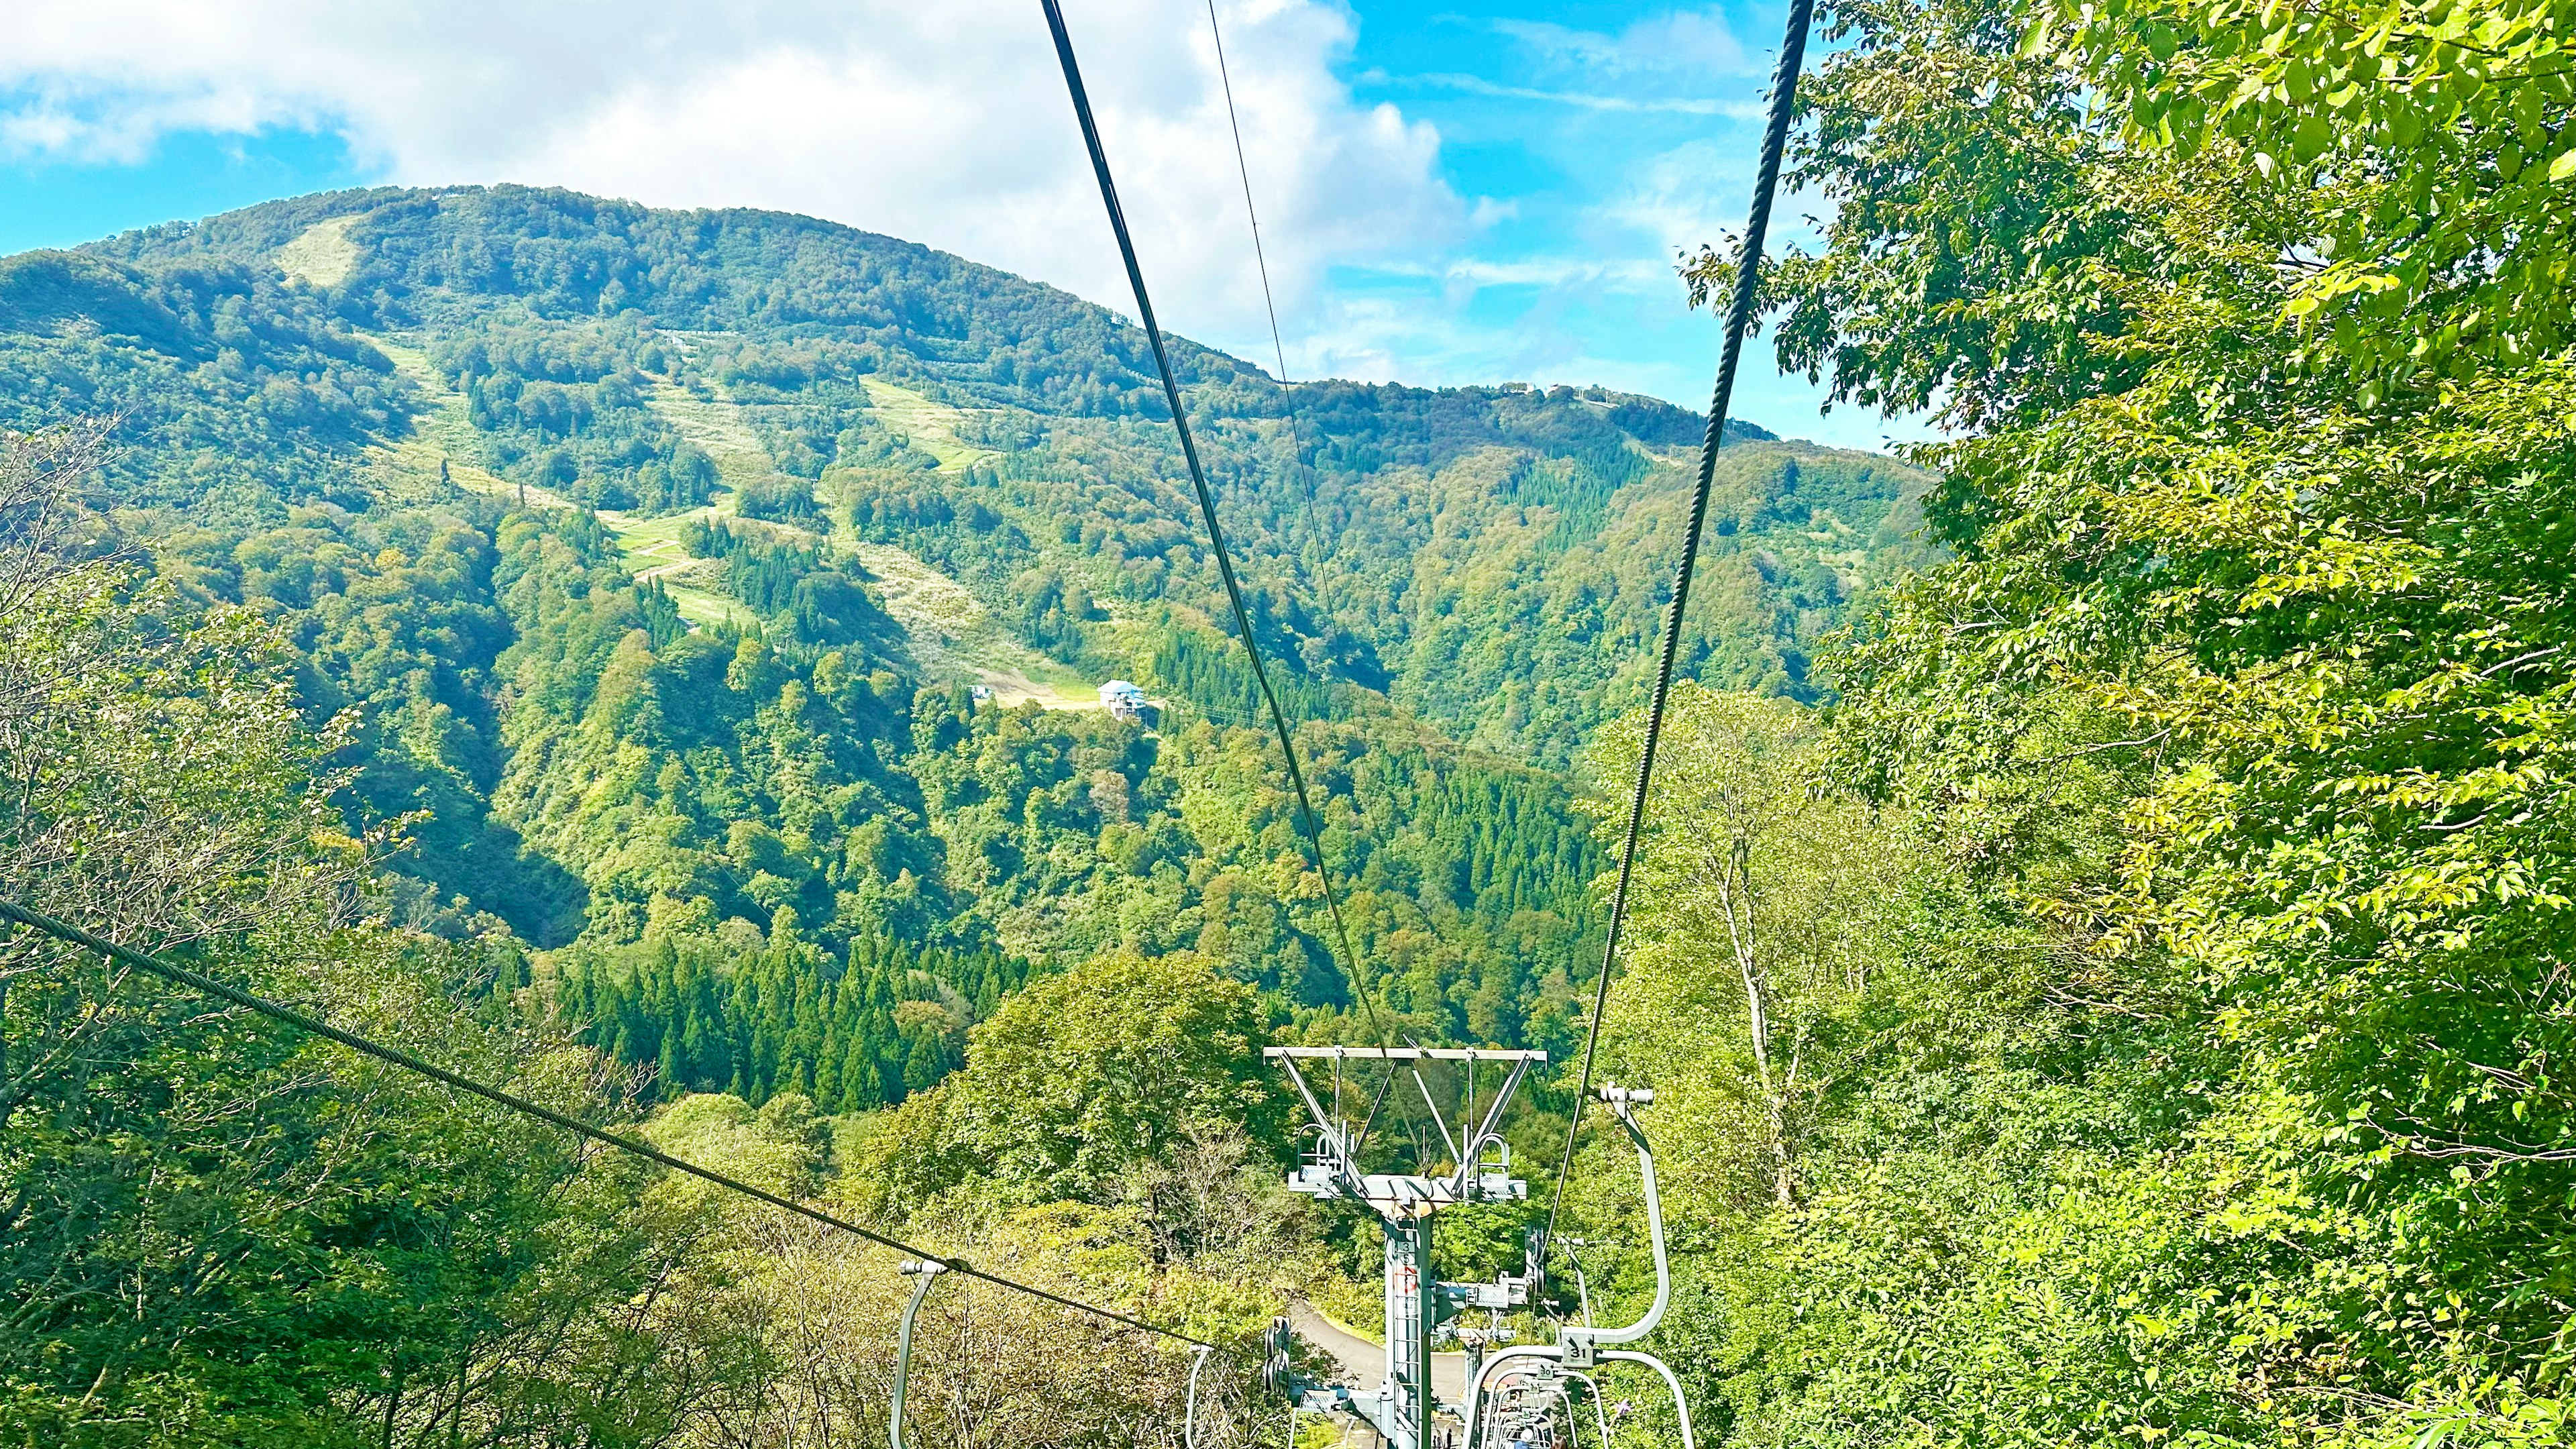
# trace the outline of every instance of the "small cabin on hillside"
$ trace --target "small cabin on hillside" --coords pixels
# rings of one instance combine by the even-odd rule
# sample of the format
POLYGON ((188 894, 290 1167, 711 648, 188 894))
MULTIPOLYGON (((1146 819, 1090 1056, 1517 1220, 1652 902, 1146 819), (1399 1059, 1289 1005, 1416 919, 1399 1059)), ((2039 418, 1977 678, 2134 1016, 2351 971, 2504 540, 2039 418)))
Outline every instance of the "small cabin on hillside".
POLYGON ((1114 679, 1101 685, 1098 692, 1101 704, 1115 718, 1125 721, 1141 721, 1147 702, 1145 692, 1137 685, 1129 681, 1114 679))

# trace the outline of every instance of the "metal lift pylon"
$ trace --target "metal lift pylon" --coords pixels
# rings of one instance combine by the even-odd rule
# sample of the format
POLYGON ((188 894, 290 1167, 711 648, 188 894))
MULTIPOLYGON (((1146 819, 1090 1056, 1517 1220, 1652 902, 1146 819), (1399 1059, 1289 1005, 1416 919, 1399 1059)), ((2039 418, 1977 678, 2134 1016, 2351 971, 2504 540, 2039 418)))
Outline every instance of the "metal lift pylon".
POLYGON ((1464 1203, 1525 1200, 1528 1184, 1511 1176, 1509 1150, 1498 1131, 1504 1112, 1531 1065, 1546 1061, 1545 1052, 1472 1049, 1319 1047, 1270 1047, 1264 1056, 1281 1063, 1311 1116, 1315 1146, 1288 1179, 1289 1189, 1323 1200, 1356 1202, 1377 1215, 1385 1241, 1385 1378, 1375 1390, 1307 1388, 1300 1397, 1307 1409, 1351 1411, 1368 1422, 1390 1449, 1435 1449, 1434 1416, 1442 1408, 1457 1414, 1463 1406, 1439 1403, 1432 1383, 1431 1340, 1441 1323, 1464 1307, 1507 1308, 1527 1302, 1528 1279, 1505 1277, 1499 1285, 1438 1283, 1432 1263, 1433 1220, 1440 1209, 1464 1203), (1349 1062, 1375 1062, 1412 1073, 1453 1162, 1445 1173, 1363 1173, 1358 1162, 1368 1120, 1355 1127, 1342 1111, 1342 1071, 1349 1062), (1460 1062, 1471 1073, 1469 1093, 1454 1135, 1418 1072, 1424 1061, 1460 1062), (1508 1068, 1478 1114, 1471 1084, 1474 1067, 1489 1063, 1508 1068), (1299 1063, 1332 1062, 1329 1110, 1299 1063))

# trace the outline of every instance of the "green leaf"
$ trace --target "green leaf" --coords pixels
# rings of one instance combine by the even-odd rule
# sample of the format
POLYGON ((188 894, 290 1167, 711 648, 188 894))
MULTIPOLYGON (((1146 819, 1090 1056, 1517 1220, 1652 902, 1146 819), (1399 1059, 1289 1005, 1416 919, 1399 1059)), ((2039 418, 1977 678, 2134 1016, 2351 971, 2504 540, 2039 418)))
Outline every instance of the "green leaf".
POLYGON ((2576 148, 2571 148, 2554 159, 2548 170, 2548 178, 2551 183, 2560 183, 2576 176, 2576 148))
POLYGON ((2300 121, 2293 134, 2293 151, 2302 162, 2313 160, 2331 147, 2333 140, 2332 126, 2323 116, 2311 114, 2300 121))

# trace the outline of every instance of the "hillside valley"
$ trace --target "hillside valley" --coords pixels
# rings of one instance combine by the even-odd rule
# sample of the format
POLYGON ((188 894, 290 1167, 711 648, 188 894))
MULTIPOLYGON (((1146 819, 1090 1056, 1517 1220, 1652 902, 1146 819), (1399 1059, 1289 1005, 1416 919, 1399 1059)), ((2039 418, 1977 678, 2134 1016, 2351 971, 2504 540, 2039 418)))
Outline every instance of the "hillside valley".
MULTIPOLYGON (((349 712, 342 802, 353 832, 399 822, 376 892, 398 922, 547 952, 535 973, 580 983, 596 1043, 683 1086, 766 1094, 790 1081, 831 1109, 895 1102, 953 1065, 965 1029, 1021 978, 1110 948, 1207 950, 1291 1015, 1333 1019, 1355 1002, 1330 954, 1238 647, 1211 616, 1213 575, 1134 328, 1065 294, 917 246, 788 215, 658 211, 561 192, 504 188, 323 194, 0 262, 0 423, 27 430, 86 415, 117 419, 96 506, 114 537, 191 607, 245 607, 293 641, 310 719, 349 712), (780 979, 831 990, 758 1031, 732 988, 745 949, 811 957, 780 979), (1098 685, 1133 678, 1161 702, 1152 729, 1101 713, 1098 685), (871 1005, 835 985, 861 950, 891 973, 871 1005), (696 970, 723 987, 692 1010, 664 973, 696 970)), ((1180 362, 1263 638, 1327 794, 1334 867, 1389 1006, 1439 1036, 1566 1043, 1599 860, 1568 769, 1600 722, 1638 703, 1702 420, 1675 406, 1594 388, 1280 385, 1249 364, 1181 341, 1180 362)), ((1686 666, 1707 681, 1814 700, 1811 654, 1857 600, 1928 556, 1912 536, 1917 475, 1894 461, 1787 442, 1746 424, 1723 455, 1713 543, 1686 666)))
MULTIPOLYGON (((1834 10, 1770 117, 1805 224, 1751 261, 1714 236, 1673 281, 1839 405, 1936 420, 1916 468, 1729 425, 1666 708, 1646 705, 1703 419, 1598 386, 1283 384, 1247 362, 1174 338, 1179 386, 1288 725, 1268 730, 1143 337, 1109 310, 955 256, 792 214, 669 210, 518 186, 334 191, 0 260, 0 1449, 1357 1449, 1385 1349, 1384 1439, 1652 1449, 2559 1449, 2576 1434, 2576 287, 2568 0, 2319 7, 1937 0, 1834 10), (1454 1398, 1479 1352, 1508 1425, 1454 1398), (1314 787, 1316 871, 1291 796, 1291 761, 1314 787)), ((1670 16, 1566 62, 1607 103, 1659 96, 1620 55, 1686 38, 1670 16)), ((59 96, 117 122, 159 93, 124 89, 69 72, 59 96)), ((1735 85, 1734 52, 1671 83, 1735 85)))

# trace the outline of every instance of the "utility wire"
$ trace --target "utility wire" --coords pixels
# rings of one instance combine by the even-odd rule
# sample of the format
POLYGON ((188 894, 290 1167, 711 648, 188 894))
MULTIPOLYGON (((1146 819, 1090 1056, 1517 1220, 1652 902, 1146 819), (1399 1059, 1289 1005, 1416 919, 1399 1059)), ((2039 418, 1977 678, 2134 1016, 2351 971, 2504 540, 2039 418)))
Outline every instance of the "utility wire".
POLYGON ((1259 690, 1280 742, 1296 800, 1300 820, 1354 990, 1382 1045, 1387 1038, 1366 984, 1325 859, 1319 826, 1290 727, 1273 688, 1224 539, 1213 498, 1187 418, 1173 365, 1154 313, 1058 0, 1041 0, 1085 143, 1159 373, 1215 560, 1259 690))
POLYGON ((1752 325, 1761 258, 1795 103, 1795 93, 1815 0, 1792 0, 1773 82, 1755 187, 1725 323, 1720 360, 1686 532, 1663 637, 1659 667, 1632 795, 1601 965, 1564 1149, 1537 1255, 1543 1279, 1548 1245, 1558 1221, 1591 1083, 1661 733, 1665 720, 1696 561, 1744 341, 1752 325))
MULTIPOLYGON (((1266 252, 1249 175, 1248 164, 1226 58, 1216 0, 1207 0, 1208 18, 1253 242, 1269 326, 1273 339, 1276 370, 1292 438, 1292 466, 1300 482, 1310 533, 1320 546, 1324 535, 1317 511, 1314 471, 1304 458, 1301 421, 1284 356, 1284 344, 1266 264, 1266 252)), ((1364 1139, 1395 1072, 1390 1062, 1387 1079, 1354 1141, 1364 1139)), ((1397 1094, 1398 1111, 1419 1138, 1419 1125, 1408 1103, 1397 1094)), ((1363 993, 1372 1029, 1385 1041, 1384 1030, 1363 993)))
MULTIPOLYGON (((1284 355, 1284 348, 1248 166, 1215 0, 1206 0, 1212 38, 1253 243, 1268 323, 1273 338, 1276 369, 1292 440, 1292 470, 1298 477, 1311 536, 1320 544, 1324 537, 1317 511, 1314 471, 1305 461, 1302 438, 1302 425, 1284 355)), ((1384 1030, 1362 994, 1372 1029, 1384 1040, 1384 1030)), ((1411 1110, 1399 1100, 1399 1112, 1411 1121, 1411 1110)), ((1364 1122, 1359 1135, 1365 1138, 1367 1126, 1364 1122)), ((1359 986, 1357 975, 1353 976, 1355 991, 1359 986)))
POLYGON ((987 1272, 960 1259, 945 1257, 839 1217, 666 1153, 639 1139, 598 1128, 566 1114, 434 1064, 402 1048, 381 1043, 331 1025, 317 1017, 228 984, 216 978, 111 941, 0 896, 0 917, 261 1015, 565 1130, 863 1239, 942 1266, 951 1271, 1108 1321, 1201 1347, 1227 1351, 1184 1333, 987 1272))
POLYGON ((1320 543, 1321 533, 1315 517, 1315 495, 1311 471, 1304 466, 1301 426, 1284 357, 1284 349, 1266 259, 1230 77, 1215 0, 1207 0, 1208 16, 1238 165, 1274 349, 1277 373, 1292 435, 1292 461, 1302 485, 1310 529, 1314 529, 1320 543))

